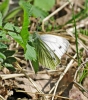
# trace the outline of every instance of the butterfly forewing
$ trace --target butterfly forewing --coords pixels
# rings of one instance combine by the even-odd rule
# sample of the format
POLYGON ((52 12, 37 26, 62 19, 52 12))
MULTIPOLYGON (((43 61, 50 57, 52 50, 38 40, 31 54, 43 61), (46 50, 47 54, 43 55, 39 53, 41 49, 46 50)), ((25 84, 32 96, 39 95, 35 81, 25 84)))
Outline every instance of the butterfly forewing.
POLYGON ((66 39, 59 36, 52 35, 48 34, 43 34, 45 35, 41 35, 41 38, 51 49, 58 57, 60 60, 62 56, 65 52, 66 52, 69 46, 69 43, 66 39))
POLYGON ((34 45, 37 52, 38 59, 41 65, 43 65, 43 66, 51 69, 55 69, 55 67, 59 64, 60 60, 59 59, 56 55, 46 43, 42 41, 43 40, 39 37, 34 40, 34 45))

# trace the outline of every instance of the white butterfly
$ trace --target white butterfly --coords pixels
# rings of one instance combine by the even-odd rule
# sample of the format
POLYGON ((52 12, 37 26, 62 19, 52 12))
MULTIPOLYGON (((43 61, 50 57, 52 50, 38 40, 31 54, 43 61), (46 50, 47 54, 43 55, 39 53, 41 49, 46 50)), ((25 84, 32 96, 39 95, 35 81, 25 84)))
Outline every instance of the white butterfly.
POLYGON ((69 43, 66 39, 59 36, 52 35, 48 34, 40 35, 36 33, 37 34, 33 34, 32 38, 33 46, 35 47, 37 54, 39 62, 44 66, 48 68, 55 69, 55 68, 60 62, 60 60, 62 56, 67 50, 69 46, 69 43))

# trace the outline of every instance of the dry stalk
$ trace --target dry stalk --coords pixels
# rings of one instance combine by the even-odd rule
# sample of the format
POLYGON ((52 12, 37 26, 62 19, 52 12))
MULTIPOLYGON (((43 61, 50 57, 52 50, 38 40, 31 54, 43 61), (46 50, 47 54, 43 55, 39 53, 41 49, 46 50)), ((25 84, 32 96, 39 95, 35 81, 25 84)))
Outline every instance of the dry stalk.
POLYGON ((39 93, 43 93, 44 94, 41 90, 40 91, 37 85, 36 85, 34 81, 30 78, 20 66, 17 62, 15 63, 16 67, 20 68, 18 69, 22 71, 20 72, 24 72, 23 73, 26 77, 33 85, 35 88, 39 93))
POLYGON ((76 71, 74 78, 74 83, 84 90, 87 94, 88 92, 88 91, 84 89, 84 87, 76 81, 77 75, 79 71, 82 67, 84 68, 84 66, 83 65, 87 63, 88 61, 87 59, 86 61, 81 64, 76 71))
MULTIPOLYGON (((55 95, 56 93, 57 88, 64 75, 65 75, 71 66, 74 60, 72 59, 68 65, 67 66, 63 73, 61 74, 56 84, 55 83, 55 87, 52 87, 54 88, 50 90, 53 90, 55 88, 53 95, 55 95)), ((76 53, 73 58, 75 59, 77 55, 76 53)), ((52 98, 52 100, 54 100, 54 96, 52 98)), ((51 93, 53 91, 48 92, 51 93)))
POLYGON ((1 95, 0 96, 0 100, 5 100, 1 95))
MULTIPOLYGON (((3 74, 1 75, 0 76, 2 80, 13 78, 17 77, 26 76, 23 74, 4 74, 6 75, 3 74)), ((37 72, 37 74, 46 74, 50 75, 55 73, 59 73, 63 71, 65 69, 62 68, 58 70, 49 70, 37 72)), ((29 73, 26 74, 29 76, 36 74, 32 71, 29 73)), ((24 71, 25 71, 25 70, 24 69, 24 71)))
MULTIPOLYGON (((59 98, 70 100, 74 100, 66 97, 55 95, 51 94, 47 94, 37 93, 36 94, 41 95, 49 96, 50 97, 54 96, 58 98, 59 98)), ((26 93, 35 94, 35 93, 30 92, 28 91, 24 91, 18 90, 15 92, 21 92, 26 93)))
POLYGON ((47 17, 43 19, 42 24, 42 29, 45 33, 45 30, 44 25, 46 21, 47 21, 53 16, 60 11, 71 2, 66 2, 65 4, 60 7, 48 16, 47 17))

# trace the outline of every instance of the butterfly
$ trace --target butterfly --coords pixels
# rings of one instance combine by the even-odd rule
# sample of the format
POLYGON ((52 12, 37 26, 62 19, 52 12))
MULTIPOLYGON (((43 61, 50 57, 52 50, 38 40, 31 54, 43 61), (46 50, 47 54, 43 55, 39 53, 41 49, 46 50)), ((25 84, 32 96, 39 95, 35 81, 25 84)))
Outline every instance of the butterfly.
POLYGON ((37 53, 38 60, 40 63, 42 65, 46 67, 51 69, 55 69, 55 68, 60 62, 61 57, 62 57, 67 50, 69 46, 69 44, 68 40, 67 40, 64 38, 59 36, 48 34, 46 34, 40 35, 36 33, 32 35, 32 43, 35 48, 35 49, 37 53))

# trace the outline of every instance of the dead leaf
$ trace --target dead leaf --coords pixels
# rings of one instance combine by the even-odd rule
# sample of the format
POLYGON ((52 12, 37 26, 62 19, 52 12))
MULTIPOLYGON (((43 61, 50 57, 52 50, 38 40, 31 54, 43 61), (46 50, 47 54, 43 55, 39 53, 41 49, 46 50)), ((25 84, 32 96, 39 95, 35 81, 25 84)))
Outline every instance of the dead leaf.
POLYGON ((69 91, 69 98, 73 99, 74 100, 88 100, 88 98, 86 98, 83 94, 77 87, 73 85, 72 89, 69 91))

